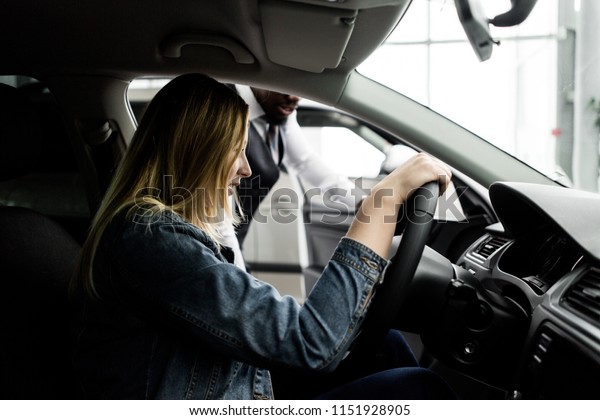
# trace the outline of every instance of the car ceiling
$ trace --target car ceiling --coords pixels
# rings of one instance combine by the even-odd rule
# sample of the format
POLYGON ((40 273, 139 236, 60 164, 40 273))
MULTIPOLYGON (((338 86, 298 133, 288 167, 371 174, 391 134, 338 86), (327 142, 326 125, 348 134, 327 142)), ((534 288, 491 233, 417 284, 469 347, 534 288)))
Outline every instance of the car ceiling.
POLYGON ((168 76, 188 72, 204 72, 225 80, 268 84, 272 88, 279 86, 289 89, 295 85, 302 91, 302 86, 311 86, 311 79, 325 87, 324 97, 333 98, 340 93, 347 75, 383 41, 399 21, 411 0, 226 0, 156 0, 136 1, 114 0, 65 0, 49 2, 34 0, 19 0, 4 4, 0 20, 0 33, 3 40, 3 59, 0 65, 0 73, 29 75, 40 79, 59 74, 108 75, 126 80, 141 76, 168 76))

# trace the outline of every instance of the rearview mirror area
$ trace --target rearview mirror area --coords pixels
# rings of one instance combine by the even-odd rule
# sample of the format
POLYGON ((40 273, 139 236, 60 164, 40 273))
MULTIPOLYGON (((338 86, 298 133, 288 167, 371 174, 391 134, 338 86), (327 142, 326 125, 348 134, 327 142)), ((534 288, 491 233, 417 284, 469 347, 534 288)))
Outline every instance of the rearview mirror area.
POLYGON ((455 0, 456 9, 461 23, 475 53, 480 61, 486 61, 491 57, 494 45, 500 45, 499 41, 495 40, 492 36, 490 30, 490 24, 499 27, 504 27, 515 26, 523 22, 529 15, 535 5, 537 0, 511 0, 511 9, 490 19, 486 16, 482 6, 480 0, 455 0))

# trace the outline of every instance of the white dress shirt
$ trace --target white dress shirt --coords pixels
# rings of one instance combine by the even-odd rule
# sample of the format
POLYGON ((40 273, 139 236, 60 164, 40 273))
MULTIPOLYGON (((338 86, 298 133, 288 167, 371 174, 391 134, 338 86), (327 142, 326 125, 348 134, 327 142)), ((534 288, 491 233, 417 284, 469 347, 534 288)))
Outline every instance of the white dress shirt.
MULTIPOLYGON (((282 162, 288 172, 297 177, 303 182, 320 189, 323 195, 327 190, 334 188, 344 191, 346 195, 332 195, 331 200, 344 204, 353 210, 364 196, 356 197, 355 184, 345 176, 336 172, 330 167, 323 160, 309 145, 297 120, 297 114, 295 110, 280 127, 281 132, 284 143, 284 152, 282 162)), ((256 99, 250 87, 246 86, 235 85, 239 94, 249 106, 249 118, 250 122, 265 141, 268 129, 264 111, 256 99)))

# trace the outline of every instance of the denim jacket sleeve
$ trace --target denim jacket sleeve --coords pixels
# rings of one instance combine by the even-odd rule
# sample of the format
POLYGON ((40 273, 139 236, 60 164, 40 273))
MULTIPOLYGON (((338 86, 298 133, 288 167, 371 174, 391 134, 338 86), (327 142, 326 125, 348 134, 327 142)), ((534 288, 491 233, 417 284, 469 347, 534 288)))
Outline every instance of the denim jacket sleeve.
POLYGON ((198 228, 176 217, 167 223, 161 222, 146 226, 130 222, 112 244, 109 253, 114 289, 125 303, 142 312, 143 316, 228 356, 258 366, 289 366, 328 370, 335 368, 343 356, 364 316, 375 287, 382 278, 387 262, 367 247, 348 238, 343 238, 317 283, 303 305, 299 305, 293 297, 280 295, 272 286, 258 280, 234 265, 223 261, 214 243, 198 228))

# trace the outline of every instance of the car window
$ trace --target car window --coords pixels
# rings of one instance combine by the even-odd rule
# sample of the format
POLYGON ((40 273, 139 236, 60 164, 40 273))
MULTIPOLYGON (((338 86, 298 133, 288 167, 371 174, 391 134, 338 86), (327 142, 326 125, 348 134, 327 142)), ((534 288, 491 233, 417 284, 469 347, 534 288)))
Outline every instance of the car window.
POLYGON ((131 109, 137 122, 139 122, 149 102, 160 89, 162 87, 168 83, 170 79, 160 78, 139 78, 131 81, 127 94, 131 109))
POLYGON ((335 172, 351 178, 357 178, 362 177, 373 178, 379 175, 381 164, 385 158, 385 154, 356 133, 345 127, 304 127, 303 131, 307 140, 311 146, 321 157, 325 163, 332 168, 335 172))
MULTIPOLYGON (((349 118, 345 119, 334 111, 313 101, 302 99, 300 103, 299 122, 307 141, 315 152, 323 159, 324 163, 332 168, 335 172, 350 178, 376 178, 380 173, 381 165, 385 158, 385 150, 388 146, 387 141, 365 126, 360 126, 365 133, 361 136, 357 132, 357 121, 349 118), (329 123, 332 113, 336 116, 335 125, 329 123), (349 125, 344 127, 344 120, 349 125)), ((169 79, 154 79, 147 78, 134 80, 131 84, 127 95, 136 121, 140 121, 146 106, 159 89, 167 83, 169 79)))
MULTIPOLYGON (((500 28, 490 25, 492 37, 498 41, 489 60, 479 62, 459 22, 454 2, 425 1, 412 3, 400 25, 376 51, 358 68, 359 72, 405 95, 447 117, 541 172, 565 184, 598 192, 599 174, 597 107, 600 86, 597 76, 598 71, 597 30, 585 31, 586 23, 591 29, 596 27, 593 11, 585 12, 586 2, 560 2, 556 0, 538 1, 527 19, 516 27, 500 28)), ((482 0, 487 17, 493 17, 507 10, 508 2, 482 0)))

